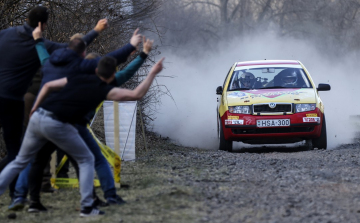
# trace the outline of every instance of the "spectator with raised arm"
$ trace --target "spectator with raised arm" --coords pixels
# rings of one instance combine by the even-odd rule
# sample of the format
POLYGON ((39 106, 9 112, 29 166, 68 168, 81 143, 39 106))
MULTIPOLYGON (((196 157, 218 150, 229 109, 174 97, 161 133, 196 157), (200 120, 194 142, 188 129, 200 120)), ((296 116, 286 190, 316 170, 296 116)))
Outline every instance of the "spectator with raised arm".
POLYGON ((46 83, 41 90, 32 110, 32 114, 19 154, 0 174, 0 194, 3 194, 7 186, 22 169, 35 157, 37 152, 50 140, 60 148, 65 151, 76 160, 80 169, 80 175, 81 209, 80 216, 91 216, 105 214, 93 206, 92 192, 94 172, 93 170, 94 158, 73 124, 83 125, 83 117, 90 111, 96 108, 100 102, 106 99, 119 101, 138 100, 142 98, 148 90, 154 78, 162 69, 162 62, 164 58, 154 65, 147 77, 138 87, 133 90, 122 89, 109 85, 115 78, 115 71, 117 64, 116 59, 105 55, 100 61, 95 75, 74 75, 46 83), (51 94, 52 91, 59 91, 58 94, 51 94))
MULTIPOLYGON (((40 68, 40 64, 35 47, 36 43, 32 36, 32 31, 37 27, 40 22, 45 30, 49 14, 47 7, 37 6, 29 12, 26 23, 22 26, 13 27, 0 31, 0 52, 6 52, 6 56, 0 57, 0 120, 3 130, 3 135, 7 151, 7 158, 2 160, 0 166, 1 168, 14 159, 18 153, 21 144, 24 115, 24 103, 23 98, 33 77, 38 69, 40 68)), ((97 25, 94 30, 90 31, 83 39, 89 45, 97 35, 107 27, 107 20, 102 20, 97 25)), ((54 42, 44 39, 44 45, 50 54, 57 49, 66 47, 69 45, 54 42)), ((14 180, 10 186, 10 195, 13 199, 16 180, 14 180)))
MULTIPOLYGON (((78 38, 76 38, 70 41, 69 48, 56 51, 50 56, 47 52, 42 41, 41 34, 41 23, 38 28, 34 31, 34 38, 38 43, 36 46, 40 60, 45 63, 43 71, 43 84, 50 80, 54 80, 63 77, 77 76, 83 74, 90 75, 94 75, 95 73, 96 66, 100 58, 88 60, 83 58, 85 53, 86 47, 82 40, 78 38)), ((124 202, 122 198, 117 195, 111 170, 106 160, 102 154, 100 149, 85 125, 83 126, 77 126, 77 129, 82 138, 86 143, 95 157, 95 168, 98 174, 102 189, 108 204, 123 204, 124 202)), ((46 162, 49 158, 56 147, 53 143, 49 142, 38 152, 29 174, 30 206, 28 210, 30 212, 46 211, 47 209, 40 203, 40 192, 42 175, 40 174, 46 165, 46 162)), ((107 54, 117 58, 117 64, 121 61, 125 61, 132 51, 135 50, 138 45, 141 41, 141 35, 139 34, 137 29, 130 40, 130 43, 119 49, 107 54)), ((87 123, 86 118, 82 117, 83 120, 78 122, 87 123)))

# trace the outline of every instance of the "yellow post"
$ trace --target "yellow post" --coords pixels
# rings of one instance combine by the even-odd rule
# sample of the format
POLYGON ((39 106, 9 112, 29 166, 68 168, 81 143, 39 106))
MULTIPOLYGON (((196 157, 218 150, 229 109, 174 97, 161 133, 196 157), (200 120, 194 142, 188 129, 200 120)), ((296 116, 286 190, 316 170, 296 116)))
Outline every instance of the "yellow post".
MULTIPOLYGON (((119 135, 120 131, 119 126, 120 125, 119 120, 119 102, 115 102, 114 100, 113 104, 114 108, 114 152, 120 156, 120 139, 119 135)), ((120 175, 120 173, 116 173, 116 171, 114 171, 114 175, 114 179, 119 179, 120 176, 117 176, 115 174, 119 174, 120 175)), ((116 182, 115 180, 116 186, 120 187, 120 182, 116 182)), ((113 158, 115 159, 115 157, 113 158)), ((115 162, 115 160, 113 161, 115 162)), ((120 158, 121 160, 121 157, 120 158)))
POLYGON ((50 165, 50 171, 52 174, 52 178, 54 178, 55 180, 56 176, 56 157, 57 159, 56 155, 56 151, 52 153, 50 165))

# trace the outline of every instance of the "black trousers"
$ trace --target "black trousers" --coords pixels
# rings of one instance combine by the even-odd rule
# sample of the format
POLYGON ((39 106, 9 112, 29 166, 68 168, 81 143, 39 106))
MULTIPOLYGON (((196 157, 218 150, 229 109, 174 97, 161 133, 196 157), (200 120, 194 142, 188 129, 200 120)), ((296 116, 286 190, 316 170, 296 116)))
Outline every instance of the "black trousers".
MULTIPOLYGON (((16 100, 1 98, 0 96, 0 121, 2 125, 3 131, 3 136, 5 143, 7 151, 7 157, 0 161, 0 173, 4 167, 9 163, 15 159, 20 149, 21 144, 22 140, 23 124, 24 116, 24 102, 16 100)), ((15 189, 17 178, 17 176, 9 186, 10 192, 10 196, 13 197, 15 189)))

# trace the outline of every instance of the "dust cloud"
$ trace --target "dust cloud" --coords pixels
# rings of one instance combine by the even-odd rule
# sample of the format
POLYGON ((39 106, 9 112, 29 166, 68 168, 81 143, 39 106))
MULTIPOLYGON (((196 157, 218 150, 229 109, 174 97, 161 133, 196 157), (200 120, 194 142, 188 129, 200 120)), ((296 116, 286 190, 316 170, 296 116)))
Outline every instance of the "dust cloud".
MULTIPOLYGON (((360 115, 358 96, 358 86, 360 82, 358 63, 349 55, 345 57, 337 58, 316 50, 316 46, 312 43, 295 39, 278 37, 273 34, 264 34, 257 36, 235 38, 231 41, 220 43, 216 52, 209 52, 205 50, 196 56, 190 55, 184 56, 187 49, 179 49, 161 53, 166 57, 165 70, 160 74, 164 75, 175 76, 175 78, 157 78, 158 82, 166 85, 175 101, 164 95, 153 127, 155 131, 164 137, 168 137, 175 142, 184 146, 212 149, 216 149, 218 145, 217 138, 216 115, 217 97, 215 93, 216 87, 222 85, 227 73, 234 62, 267 59, 283 59, 300 60, 310 73, 316 85, 320 83, 327 83, 331 85, 331 91, 320 92, 320 96, 324 102, 327 125, 328 149, 332 149, 340 144, 351 143, 356 133, 357 125, 355 115, 360 115)), ((236 143, 233 148, 237 148, 245 144, 236 143)))

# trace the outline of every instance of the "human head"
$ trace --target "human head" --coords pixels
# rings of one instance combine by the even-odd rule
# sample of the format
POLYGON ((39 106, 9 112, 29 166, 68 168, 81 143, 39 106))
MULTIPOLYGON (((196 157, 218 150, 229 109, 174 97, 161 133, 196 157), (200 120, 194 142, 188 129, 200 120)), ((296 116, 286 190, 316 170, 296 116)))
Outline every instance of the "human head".
POLYGON ((297 73, 295 69, 289 69, 287 72, 282 75, 281 80, 281 86, 284 87, 294 87, 298 84, 297 83, 298 78, 297 73))
POLYGON ((109 56, 105 56, 101 58, 96 69, 96 71, 97 75, 98 75, 106 80, 112 79, 114 76, 116 70, 117 62, 115 58, 109 56))
POLYGON ((73 50, 79 55, 83 57, 85 57, 86 44, 85 43, 81 38, 74 38, 74 39, 70 41, 69 45, 69 49, 73 50))
POLYGON ((248 72, 244 72, 243 75, 242 73, 239 80, 242 88, 245 87, 245 88, 249 88, 253 86, 255 82, 255 77, 252 73, 248 72))
POLYGON ((47 22, 49 13, 47 8, 42 6, 37 6, 30 11, 27 17, 27 21, 28 25, 34 28, 38 27, 37 26, 40 21, 44 30, 45 25, 47 22))
POLYGON ((89 53, 88 53, 85 58, 86 59, 90 60, 93 59, 100 57, 101 57, 101 55, 97 53, 93 52, 89 53))

